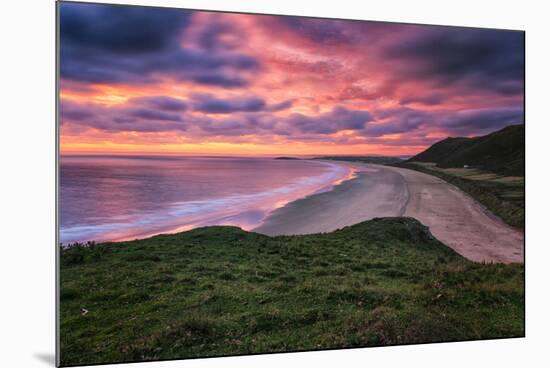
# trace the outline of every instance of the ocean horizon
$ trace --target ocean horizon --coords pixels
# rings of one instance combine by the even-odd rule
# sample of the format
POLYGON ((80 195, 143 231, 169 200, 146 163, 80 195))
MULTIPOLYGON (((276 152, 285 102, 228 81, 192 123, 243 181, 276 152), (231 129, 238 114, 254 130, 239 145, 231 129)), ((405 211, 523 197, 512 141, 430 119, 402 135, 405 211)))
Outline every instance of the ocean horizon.
POLYGON ((271 157, 188 156, 133 155, 62 155, 60 161, 60 243, 65 244, 90 241, 100 242, 129 240, 164 233, 184 231, 203 226, 222 225, 238 226, 246 230, 251 230, 262 224, 272 211, 294 201, 326 190, 343 181, 353 177, 355 171, 347 165, 317 160, 278 160, 271 157))

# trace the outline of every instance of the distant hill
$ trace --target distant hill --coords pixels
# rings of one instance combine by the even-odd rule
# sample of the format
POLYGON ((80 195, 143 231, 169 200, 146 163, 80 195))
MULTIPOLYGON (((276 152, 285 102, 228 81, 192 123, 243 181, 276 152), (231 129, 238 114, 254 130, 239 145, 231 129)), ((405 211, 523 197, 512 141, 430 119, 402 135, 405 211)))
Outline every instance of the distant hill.
POLYGON ((461 137, 457 138, 448 138, 434 144, 426 150, 408 160, 410 162, 414 161, 419 162, 433 162, 439 167, 443 168, 462 167, 465 165, 504 175, 524 176, 525 132, 524 125, 512 125, 487 135, 478 137, 468 138, 461 137))

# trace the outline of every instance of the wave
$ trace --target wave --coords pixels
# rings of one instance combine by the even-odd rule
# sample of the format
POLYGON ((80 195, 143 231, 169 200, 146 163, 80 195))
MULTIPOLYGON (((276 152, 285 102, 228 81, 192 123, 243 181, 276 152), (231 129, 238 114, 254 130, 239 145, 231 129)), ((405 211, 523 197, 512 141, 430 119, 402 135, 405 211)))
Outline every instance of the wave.
POLYGON ((65 243, 90 240, 99 241, 120 241, 151 236, 157 234, 183 231, 198 227, 216 225, 229 225, 238 226, 246 230, 259 226, 272 211, 298 199, 321 192, 330 190, 336 185, 355 176, 355 169, 349 166, 321 161, 310 161, 330 168, 327 172, 320 175, 303 178, 289 185, 262 192, 243 195, 234 195, 223 197, 215 197, 204 200, 174 202, 161 211, 147 212, 136 215, 122 216, 115 218, 106 218, 104 223, 89 225, 75 225, 68 227, 62 227, 60 232, 61 240, 65 243))

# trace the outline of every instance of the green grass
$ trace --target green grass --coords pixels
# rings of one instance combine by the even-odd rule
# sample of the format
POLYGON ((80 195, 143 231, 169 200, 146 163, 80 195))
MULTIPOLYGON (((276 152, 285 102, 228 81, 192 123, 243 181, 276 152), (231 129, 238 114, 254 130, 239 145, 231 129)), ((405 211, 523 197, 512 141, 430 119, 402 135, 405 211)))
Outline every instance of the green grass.
POLYGON ((327 234, 269 237, 232 227, 208 227, 171 235, 161 235, 146 239, 127 242, 73 247, 61 250, 61 364, 69 365, 321 349, 524 336, 524 316, 523 265, 477 264, 466 260, 432 237, 424 226, 411 218, 386 218, 369 221, 327 234))
POLYGON ((466 165, 502 175, 511 176, 524 176, 525 166, 525 126, 521 125, 511 125, 487 135, 469 138, 462 137, 445 139, 434 144, 426 150, 409 159, 408 161, 436 163, 439 168, 460 168, 466 165))
POLYGON ((523 229, 525 220, 525 192, 524 177, 501 175, 477 169, 451 168, 441 168, 436 166, 432 163, 420 162, 404 162, 391 165, 415 170, 436 176, 456 186, 471 196, 508 224, 519 229, 523 229))

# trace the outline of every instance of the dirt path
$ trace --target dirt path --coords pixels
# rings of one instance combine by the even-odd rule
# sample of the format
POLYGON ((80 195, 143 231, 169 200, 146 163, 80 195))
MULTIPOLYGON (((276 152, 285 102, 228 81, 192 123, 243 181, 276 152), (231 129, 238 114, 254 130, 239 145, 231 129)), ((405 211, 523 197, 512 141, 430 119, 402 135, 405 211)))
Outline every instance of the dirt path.
POLYGON ((479 262, 483 261, 508 263, 524 261, 524 235, 522 231, 515 230, 487 211, 484 207, 457 188, 438 178, 422 173, 406 169, 374 165, 369 166, 401 174, 408 188, 409 197, 404 215, 416 218, 429 227, 432 234, 444 243, 468 259, 479 262))

